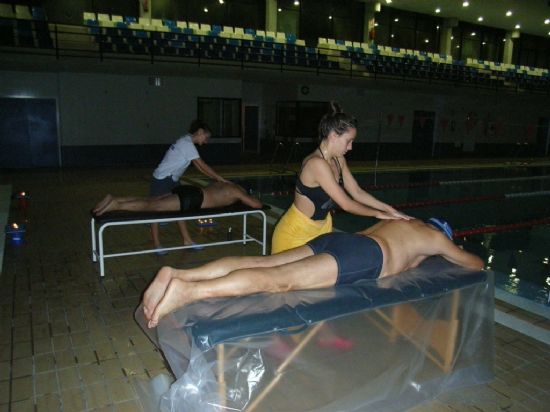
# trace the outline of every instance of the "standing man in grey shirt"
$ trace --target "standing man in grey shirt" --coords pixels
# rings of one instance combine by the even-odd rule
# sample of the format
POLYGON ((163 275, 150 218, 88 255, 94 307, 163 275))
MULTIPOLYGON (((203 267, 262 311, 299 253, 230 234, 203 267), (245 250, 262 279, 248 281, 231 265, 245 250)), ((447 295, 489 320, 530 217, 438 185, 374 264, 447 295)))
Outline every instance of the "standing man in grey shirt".
MULTIPOLYGON (((207 164, 201 159, 199 154, 195 145, 202 145, 207 143, 211 136, 211 130, 206 123, 199 120, 194 120, 191 124, 187 134, 179 138, 166 152, 161 162, 154 171, 150 191, 150 196, 154 197, 161 196, 171 193, 173 189, 177 187, 182 176, 191 163, 202 173, 215 181, 226 182, 226 180, 218 174, 207 164)), ((177 223, 185 245, 191 245, 194 243, 187 228, 185 221, 178 221, 177 223)), ((156 249, 162 249, 159 236, 159 224, 152 224, 151 229, 153 242, 156 249)), ((168 252, 159 250, 156 254, 163 255, 168 252)))

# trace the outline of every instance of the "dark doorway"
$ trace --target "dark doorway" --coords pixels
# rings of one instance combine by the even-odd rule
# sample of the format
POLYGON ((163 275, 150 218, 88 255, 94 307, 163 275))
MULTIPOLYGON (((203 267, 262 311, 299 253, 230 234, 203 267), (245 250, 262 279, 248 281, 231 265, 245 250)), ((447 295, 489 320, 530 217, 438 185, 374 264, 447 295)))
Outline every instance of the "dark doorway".
POLYGON ((0 98, 0 168, 9 168, 59 167, 59 156, 56 99, 16 98, 0 98))
POLYGON ((243 151, 250 152, 259 153, 259 106, 245 106, 244 133, 244 138, 243 151))
POLYGON ((434 144, 433 140, 434 138, 434 134, 435 112, 427 111, 414 111, 414 115, 412 133, 412 153, 415 158, 422 158, 433 157, 434 144))

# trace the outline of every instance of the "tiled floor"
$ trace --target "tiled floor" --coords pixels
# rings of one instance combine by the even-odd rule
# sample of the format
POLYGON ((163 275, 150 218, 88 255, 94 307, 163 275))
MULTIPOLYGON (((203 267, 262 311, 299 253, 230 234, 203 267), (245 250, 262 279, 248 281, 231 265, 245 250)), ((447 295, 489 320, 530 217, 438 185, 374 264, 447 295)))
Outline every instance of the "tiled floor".
MULTIPOLYGON (((135 377, 150 378, 161 372, 168 373, 164 360, 133 320, 133 312, 146 285, 161 265, 192 266, 220 255, 220 248, 210 248, 197 252, 174 252, 165 257, 146 255, 113 259, 107 262, 107 277, 99 282, 97 267, 90 262, 89 210, 105 193, 141 195, 147 193, 150 170, 125 170, 62 172, 20 172, 2 177, 0 184, 11 184, 14 190, 26 190, 32 195, 29 207, 23 210, 13 201, 8 220, 27 223, 26 243, 18 247, 6 243, 3 271, 0 277, 0 411, 142 411, 131 379, 135 377)), ((491 383, 450 393, 419 407, 414 411, 547 411, 550 400, 550 347, 502 326, 496 325, 496 378, 491 383)), ((124 243, 149 245, 148 229, 137 227, 129 231, 114 232, 107 247, 124 243)), ((499 309, 513 314, 550 330, 549 319, 531 315, 499 301, 499 309)), ((228 223, 220 223, 218 227, 202 234, 192 227, 195 237, 215 237, 226 232, 228 223)), ((165 243, 178 241, 175 227, 163 227, 165 243)), ((222 250, 224 254, 258 253, 258 251, 236 246, 222 250)))

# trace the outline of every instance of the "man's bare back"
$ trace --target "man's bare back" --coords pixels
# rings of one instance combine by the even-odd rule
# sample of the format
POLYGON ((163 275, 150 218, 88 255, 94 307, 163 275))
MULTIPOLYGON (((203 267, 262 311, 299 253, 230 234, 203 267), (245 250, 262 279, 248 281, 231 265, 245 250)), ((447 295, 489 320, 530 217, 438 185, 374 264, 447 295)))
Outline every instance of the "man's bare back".
POLYGON ((483 262, 478 258, 464 251, 456 245, 435 227, 418 219, 402 220, 382 221, 358 233, 374 239, 382 249, 384 257, 380 277, 392 275, 417 266, 429 256, 439 255, 456 264, 474 269, 478 269, 483 266, 483 262))

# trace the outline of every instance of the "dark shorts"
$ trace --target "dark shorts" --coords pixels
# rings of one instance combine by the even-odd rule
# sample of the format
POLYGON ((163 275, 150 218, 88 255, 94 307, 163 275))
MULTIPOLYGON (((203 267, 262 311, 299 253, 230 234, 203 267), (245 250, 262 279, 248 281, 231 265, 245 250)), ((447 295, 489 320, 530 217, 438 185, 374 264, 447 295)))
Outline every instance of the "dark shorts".
POLYGON ((179 185, 179 183, 172 180, 171 176, 159 180, 153 177, 151 184, 150 189, 149 195, 152 197, 156 197, 164 195, 171 193, 173 189, 179 185))
POLYGON ((194 186, 186 185, 179 185, 172 189, 172 193, 178 195, 180 202, 180 211, 185 212, 198 210, 201 208, 203 200, 203 193, 202 189, 194 186))
POLYGON ((383 253, 381 248, 378 243, 371 238, 362 235, 347 233, 334 232, 319 236, 307 243, 315 255, 322 253, 327 253, 334 257, 338 266, 338 275, 336 284, 348 284, 365 279, 376 279, 380 274, 383 263, 383 253))

